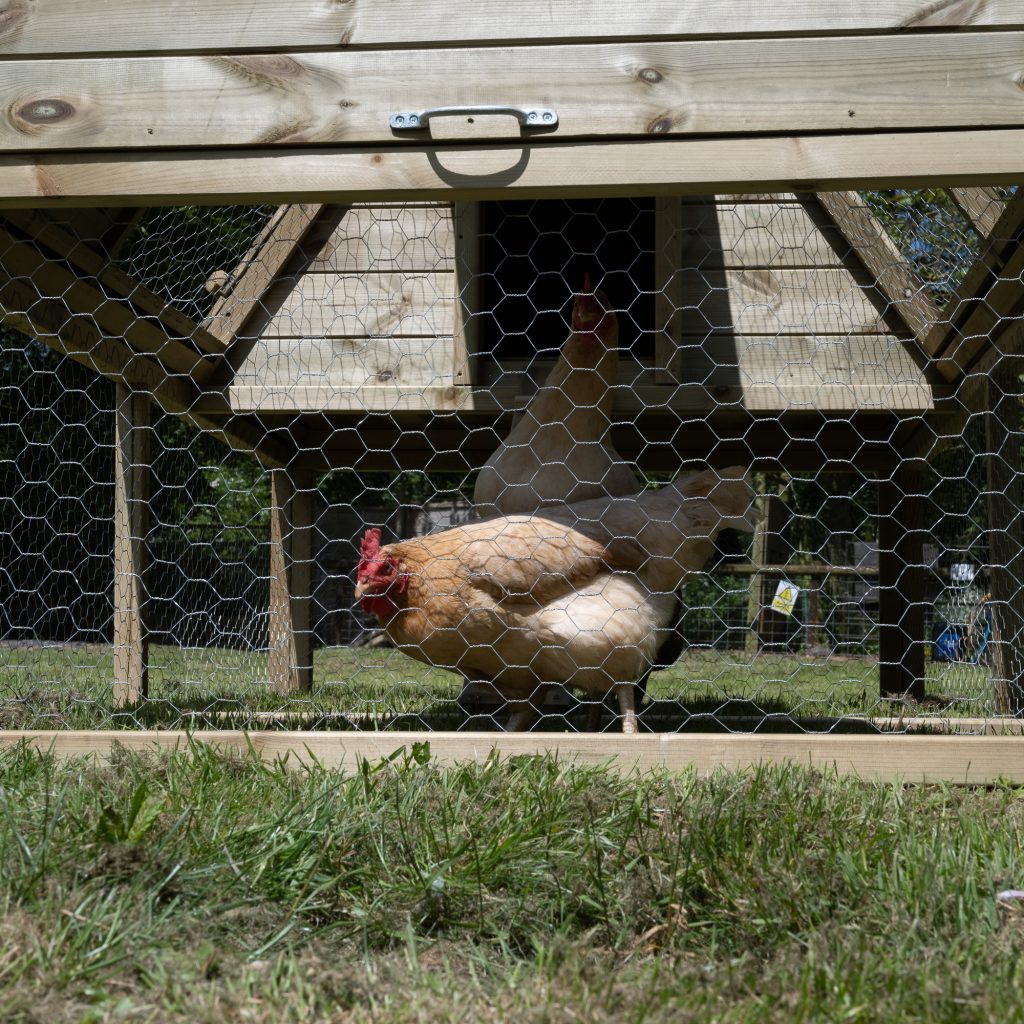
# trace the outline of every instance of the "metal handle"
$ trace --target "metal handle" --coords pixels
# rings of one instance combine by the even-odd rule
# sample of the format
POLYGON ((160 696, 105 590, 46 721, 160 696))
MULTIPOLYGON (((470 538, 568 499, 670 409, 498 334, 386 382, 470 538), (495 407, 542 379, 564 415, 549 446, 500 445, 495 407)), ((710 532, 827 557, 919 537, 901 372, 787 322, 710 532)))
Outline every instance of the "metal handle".
POLYGON ((441 116, 484 115, 510 115, 516 117, 522 128, 552 128, 558 125, 558 115, 554 110, 546 108, 520 107, 509 105, 473 105, 469 106, 452 106, 431 108, 418 112, 398 112, 389 117, 389 126, 396 131, 406 131, 427 128, 431 118, 441 116))

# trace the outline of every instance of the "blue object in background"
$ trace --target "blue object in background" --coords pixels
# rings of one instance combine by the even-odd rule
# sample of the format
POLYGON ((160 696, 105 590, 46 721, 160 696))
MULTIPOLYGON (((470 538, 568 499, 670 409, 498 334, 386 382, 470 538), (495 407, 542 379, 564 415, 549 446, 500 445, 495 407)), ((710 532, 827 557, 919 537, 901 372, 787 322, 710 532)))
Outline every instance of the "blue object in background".
POLYGON ((953 662, 963 660, 964 641, 966 636, 967 628, 964 624, 947 624, 934 640, 932 647, 932 661, 940 661, 953 662))

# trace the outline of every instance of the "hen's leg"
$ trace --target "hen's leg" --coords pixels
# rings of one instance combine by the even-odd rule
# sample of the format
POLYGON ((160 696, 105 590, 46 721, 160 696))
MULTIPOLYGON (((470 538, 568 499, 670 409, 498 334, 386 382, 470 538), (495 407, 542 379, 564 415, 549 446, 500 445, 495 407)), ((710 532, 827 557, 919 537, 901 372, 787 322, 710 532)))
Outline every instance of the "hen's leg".
POLYGON ((635 707, 634 683, 615 684, 615 690, 622 718, 622 733, 627 734, 638 734, 638 726, 635 707))
POLYGON ((526 731, 536 722, 540 714, 530 701, 510 702, 511 714, 505 726, 503 731, 512 732, 526 731))
POLYGON ((550 688, 546 686, 538 686, 526 700, 510 700, 508 704, 511 714, 504 728, 508 732, 527 731, 543 714, 543 705, 550 688))

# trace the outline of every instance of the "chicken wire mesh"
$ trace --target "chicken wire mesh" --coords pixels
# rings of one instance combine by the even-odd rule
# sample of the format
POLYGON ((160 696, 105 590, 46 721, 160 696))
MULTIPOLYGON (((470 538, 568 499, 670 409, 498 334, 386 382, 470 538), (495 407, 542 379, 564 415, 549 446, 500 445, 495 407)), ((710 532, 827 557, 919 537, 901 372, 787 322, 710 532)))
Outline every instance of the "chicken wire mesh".
POLYGON ((1018 367, 1023 209, 1013 190, 953 189, 566 202, 195 208, 8 213, 0 231, 3 405, 0 415, 0 725, 5 728, 300 726, 348 729, 631 729, 634 706, 642 730, 716 729, 983 728, 986 719, 1020 712, 1020 391, 1018 367))

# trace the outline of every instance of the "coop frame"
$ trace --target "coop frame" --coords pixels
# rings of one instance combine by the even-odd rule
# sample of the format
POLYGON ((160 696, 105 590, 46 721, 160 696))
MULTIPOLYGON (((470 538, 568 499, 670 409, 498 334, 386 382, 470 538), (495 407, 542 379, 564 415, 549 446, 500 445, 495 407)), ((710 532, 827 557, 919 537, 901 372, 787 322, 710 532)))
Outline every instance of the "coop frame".
MULTIPOLYGON (((122 0, 90 7, 63 0, 13 5, 0 26, 0 59, 22 72, 0 141, 0 211, 19 211, 20 225, 32 235, 32 210, 265 202, 300 204, 649 196, 665 198, 731 193, 828 193, 843 189, 932 186, 957 189, 967 214, 982 189, 1024 179, 1024 128, 1003 87, 1003 69, 1024 36, 1024 5, 1011 0, 933 4, 917 0, 877 0, 837 10, 812 2, 653 3, 597 12, 575 1, 559 5, 554 16, 527 19, 494 0, 483 0, 451 22, 428 5, 348 3, 331 12, 283 10, 274 0, 212 3, 201 26, 160 20, 161 7, 122 0), (456 125, 450 137, 406 140, 386 131, 382 111, 464 102, 465 80, 443 81, 444 55, 455 50, 479 66, 496 47, 510 47, 526 55, 513 82, 578 57, 576 79, 537 87, 562 119, 557 133, 535 138, 456 125), (596 79, 590 56, 618 47, 629 88, 657 87, 691 59, 699 63, 712 51, 737 76, 762 74, 750 66, 752 47, 773 49, 808 72, 783 81, 769 103, 744 110, 744 93, 715 78, 693 100, 692 120, 647 116, 658 101, 624 101, 619 86, 596 79), (348 123, 322 121, 327 96, 314 97, 312 117, 287 123, 287 103, 271 102, 256 133, 245 116, 269 82, 270 94, 311 62, 321 69, 375 69, 374 58, 406 61, 416 74, 375 96, 373 75, 347 84, 367 110, 348 123), (256 83, 234 120, 211 95, 184 92, 196 105, 187 118, 172 116, 181 98, 171 87, 120 112, 111 94, 110 72, 142 73, 147 63, 187 74, 219 60, 256 83), (955 49, 963 81, 951 84, 960 106, 926 88, 955 49), (913 70, 878 94, 873 79, 905 61, 913 70), (815 76, 838 49, 851 55, 831 82, 815 76), (62 83, 59 97, 39 89, 45 78, 62 83), (116 48, 108 39, 111 20, 124 28, 116 48)), ((146 689, 146 641, 140 609, 147 494, 144 472, 149 400, 220 434, 232 447, 250 450, 272 471, 270 676, 283 692, 309 686, 309 473, 317 467, 232 404, 208 381, 201 353, 183 373, 146 356, 174 345, 164 337, 116 339, 51 321, 40 307, 37 322, 118 384, 115 526, 115 702, 130 703, 146 689)), ((957 781, 1024 780, 1021 742, 1011 737, 691 736, 593 737, 375 733, 196 735, 226 747, 343 760, 354 753, 386 754, 410 742, 429 741, 448 758, 481 758, 492 751, 552 750, 584 758, 618 756, 623 766, 740 764, 775 758, 831 765, 865 774, 957 781)), ((882 613, 883 689, 900 694, 914 687, 924 647, 902 642, 903 629, 922 633, 912 566, 921 563, 912 478, 916 462, 936 439, 924 421, 898 451, 879 439, 872 467, 887 477, 893 514, 885 519, 880 574, 891 603, 882 613)), ((1024 340, 1021 322, 998 318, 999 337, 928 351, 940 373, 993 403, 1016 371, 1024 340)), ((113 743, 179 745, 182 736, 122 733, 1 733, 0 746, 24 740, 63 752, 108 751, 113 743)), ((2 284, 16 295, 21 268, 4 267, 2 284)), ((978 277, 973 297, 981 302, 991 281, 978 277)), ((151 311, 172 332, 169 311, 151 311)), ((1020 222, 1002 227, 1019 239, 1020 222)), ((900 304, 898 274, 890 298, 900 304)))

